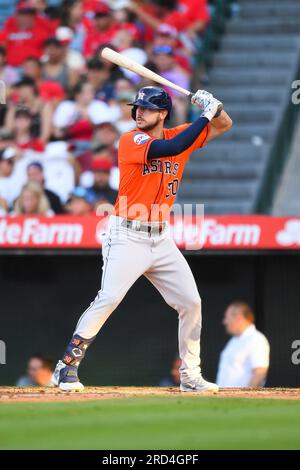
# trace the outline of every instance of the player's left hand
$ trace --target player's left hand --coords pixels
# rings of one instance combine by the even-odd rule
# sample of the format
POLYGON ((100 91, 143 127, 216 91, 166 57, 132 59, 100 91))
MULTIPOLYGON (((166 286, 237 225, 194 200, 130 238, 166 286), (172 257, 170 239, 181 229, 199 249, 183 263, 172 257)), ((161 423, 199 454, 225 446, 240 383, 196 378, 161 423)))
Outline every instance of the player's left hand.
POLYGON ((192 96, 191 101, 191 103, 196 106, 203 110, 206 109, 213 100, 217 102, 218 104, 218 110, 215 117, 219 116, 223 108, 223 103, 213 97, 213 95, 205 90, 199 90, 192 96))
POLYGON ((191 98, 191 103, 196 106, 200 108, 200 109, 204 109, 207 104, 214 98, 213 95, 205 90, 198 90, 191 98))

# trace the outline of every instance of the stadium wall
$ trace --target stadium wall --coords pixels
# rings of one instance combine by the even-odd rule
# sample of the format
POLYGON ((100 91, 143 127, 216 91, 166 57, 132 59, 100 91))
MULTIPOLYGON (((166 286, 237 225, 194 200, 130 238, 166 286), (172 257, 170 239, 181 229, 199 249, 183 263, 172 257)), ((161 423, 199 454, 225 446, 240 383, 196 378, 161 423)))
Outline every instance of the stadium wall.
MULTIPOLYGON (((300 338, 300 253, 296 251, 244 253, 237 254, 213 253, 186 255, 194 274, 203 302, 203 319, 202 351, 203 369, 209 379, 215 378, 219 354, 227 339, 221 323, 224 310, 228 303, 237 299, 245 300, 254 307, 257 317, 257 325, 267 336, 271 344, 271 366, 267 386, 300 386, 300 365, 292 364, 292 342, 300 338)), ((23 255, 8 254, 0 256, 1 320, 0 339, 6 343, 6 365, 0 365, 0 384, 13 384, 18 376, 24 373, 27 358, 32 352, 43 352, 50 354, 55 360, 59 358, 81 312, 87 307, 99 288, 102 263, 100 253, 75 253, 56 256, 55 251, 50 254, 25 254, 23 255)), ((82 366, 81 376, 84 383, 99 385, 115 384, 122 385, 156 385, 168 372, 172 361, 177 352, 177 314, 166 305, 152 286, 143 277, 134 286, 103 328, 82 366)))

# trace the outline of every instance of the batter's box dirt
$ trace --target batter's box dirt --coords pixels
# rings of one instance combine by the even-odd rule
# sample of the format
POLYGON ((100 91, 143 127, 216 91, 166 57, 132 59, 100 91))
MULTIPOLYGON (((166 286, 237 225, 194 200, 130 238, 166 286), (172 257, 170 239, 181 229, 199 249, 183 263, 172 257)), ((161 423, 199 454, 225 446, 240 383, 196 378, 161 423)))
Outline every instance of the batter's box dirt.
POLYGON ((86 387, 83 392, 62 392, 55 388, 41 388, 37 387, 33 388, 0 387, 0 402, 54 402, 76 400, 74 401, 87 400, 118 399, 123 398, 154 396, 161 397, 161 396, 194 397, 204 396, 227 397, 249 398, 284 399, 293 399, 300 400, 300 388, 286 389, 288 388, 268 388, 260 389, 246 388, 242 389, 232 388, 222 389, 217 393, 205 392, 207 393, 181 393, 178 388, 148 387, 86 387))

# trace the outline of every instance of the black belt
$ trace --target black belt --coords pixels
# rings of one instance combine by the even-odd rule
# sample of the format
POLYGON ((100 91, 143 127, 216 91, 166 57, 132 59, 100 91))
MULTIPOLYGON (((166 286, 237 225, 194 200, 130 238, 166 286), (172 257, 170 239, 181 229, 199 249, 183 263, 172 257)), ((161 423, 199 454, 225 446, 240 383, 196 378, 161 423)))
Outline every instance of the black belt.
POLYGON ((134 230, 138 232, 145 232, 150 234, 151 235, 156 234, 160 234, 166 227, 166 223, 164 222, 157 222, 152 223, 148 222, 144 222, 136 220, 124 219, 121 223, 122 226, 127 228, 128 229, 134 230))

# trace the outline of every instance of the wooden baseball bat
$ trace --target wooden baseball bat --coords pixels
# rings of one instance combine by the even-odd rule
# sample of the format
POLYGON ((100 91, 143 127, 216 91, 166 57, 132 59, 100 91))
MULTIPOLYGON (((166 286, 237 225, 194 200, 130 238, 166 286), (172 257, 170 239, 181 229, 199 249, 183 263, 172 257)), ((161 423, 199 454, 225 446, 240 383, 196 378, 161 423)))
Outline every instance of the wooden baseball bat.
POLYGON ((191 98, 193 95, 193 93, 181 87, 162 77, 156 73, 121 54, 105 46, 100 55, 105 59, 117 65, 133 72, 145 78, 156 82, 178 91, 182 93, 191 98))
MULTIPOLYGON (((175 90, 182 93, 192 99, 193 93, 181 87, 162 77, 156 73, 132 60, 113 50, 110 48, 106 47, 101 51, 101 56, 105 59, 117 65, 133 72, 145 78, 166 86, 175 90)), ((216 116, 220 114, 223 108, 223 104, 220 104, 216 116)))

